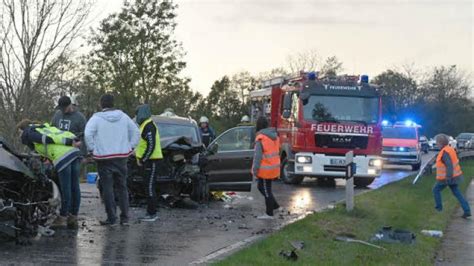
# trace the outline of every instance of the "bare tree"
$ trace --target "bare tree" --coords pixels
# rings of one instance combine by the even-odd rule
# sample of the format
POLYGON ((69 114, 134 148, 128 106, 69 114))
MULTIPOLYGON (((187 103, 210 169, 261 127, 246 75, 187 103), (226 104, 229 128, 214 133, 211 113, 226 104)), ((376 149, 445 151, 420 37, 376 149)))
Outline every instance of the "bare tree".
POLYGON ((51 82, 79 34, 90 11, 91 2, 87 0, 3 0, 0 4, 1 15, 0 20, 0 65, 0 110, 2 114, 0 118, 0 133, 12 141, 15 133, 14 128, 16 123, 23 118, 45 119, 54 104, 52 100, 56 92, 51 86, 51 82))
POLYGON ((319 54, 314 50, 306 50, 308 51, 301 52, 291 55, 287 57, 287 67, 293 75, 294 74, 298 73, 301 71, 313 71, 320 67, 322 60, 319 54))

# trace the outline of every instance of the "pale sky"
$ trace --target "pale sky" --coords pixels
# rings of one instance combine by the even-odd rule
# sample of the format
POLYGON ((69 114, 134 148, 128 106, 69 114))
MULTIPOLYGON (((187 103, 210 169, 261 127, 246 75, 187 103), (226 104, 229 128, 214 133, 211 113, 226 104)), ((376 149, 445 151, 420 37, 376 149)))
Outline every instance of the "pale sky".
MULTIPOLYGON (((178 0, 176 39, 182 43, 187 54, 185 58, 187 65, 184 74, 192 79, 190 87, 207 95, 213 82, 225 75, 231 75, 244 69, 254 74, 285 65, 288 55, 311 50, 317 51, 323 56, 336 55, 344 64, 344 73, 357 74, 368 74, 372 77, 389 68, 414 63, 416 67, 421 68, 443 65, 457 65, 469 73, 473 73, 474 55, 473 19, 474 7, 471 0, 339 0, 335 1, 324 0, 178 0)), ((120 11, 122 0, 98 0, 92 19, 98 21, 104 18, 112 12, 120 11)))

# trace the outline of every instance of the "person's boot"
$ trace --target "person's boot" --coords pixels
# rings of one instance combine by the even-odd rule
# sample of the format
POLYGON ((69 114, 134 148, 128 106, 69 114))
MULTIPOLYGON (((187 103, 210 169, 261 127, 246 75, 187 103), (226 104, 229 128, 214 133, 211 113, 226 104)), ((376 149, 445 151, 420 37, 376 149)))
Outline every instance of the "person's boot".
POLYGON ((56 220, 55 220, 51 226, 53 228, 65 228, 67 224, 67 217, 63 216, 57 216, 56 220))
POLYGON ((67 228, 70 229, 78 229, 78 220, 77 216, 73 215, 69 215, 67 219, 67 228))

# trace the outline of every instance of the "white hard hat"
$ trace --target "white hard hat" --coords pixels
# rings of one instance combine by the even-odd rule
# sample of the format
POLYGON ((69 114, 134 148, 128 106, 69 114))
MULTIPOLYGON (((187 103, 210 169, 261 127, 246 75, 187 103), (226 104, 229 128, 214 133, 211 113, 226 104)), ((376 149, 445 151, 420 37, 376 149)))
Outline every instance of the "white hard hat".
POLYGON ((243 123, 246 122, 250 122, 250 120, 249 116, 245 115, 241 118, 241 122, 243 123))
POLYGON ((205 116, 202 116, 199 121, 199 123, 209 123, 209 119, 205 116))

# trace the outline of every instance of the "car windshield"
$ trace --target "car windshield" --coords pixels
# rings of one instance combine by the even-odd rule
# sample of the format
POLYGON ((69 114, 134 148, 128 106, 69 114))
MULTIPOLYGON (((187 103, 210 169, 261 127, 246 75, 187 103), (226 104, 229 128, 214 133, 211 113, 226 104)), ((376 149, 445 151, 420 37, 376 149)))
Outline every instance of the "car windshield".
POLYGON ((159 129, 159 133, 161 138, 167 137, 184 136, 190 139, 192 139, 193 143, 198 143, 198 137, 197 133, 196 128, 190 125, 183 125, 164 123, 157 123, 158 129, 159 129))
POLYGON ((472 135, 473 134, 466 133, 462 133, 456 137, 458 138, 456 139, 470 139, 472 135))
POLYGON ((368 123, 377 123, 379 118, 379 102, 378 98, 369 98, 355 97, 339 96, 311 95, 308 100, 304 100, 304 120, 310 120, 324 122, 324 121, 329 122, 350 121, 368 123))
POLYGON ((385 127, 382 132, 383 134, 383 138, 392 139, 416 139, 416 130, 415 128, 405 127, 385 127))

